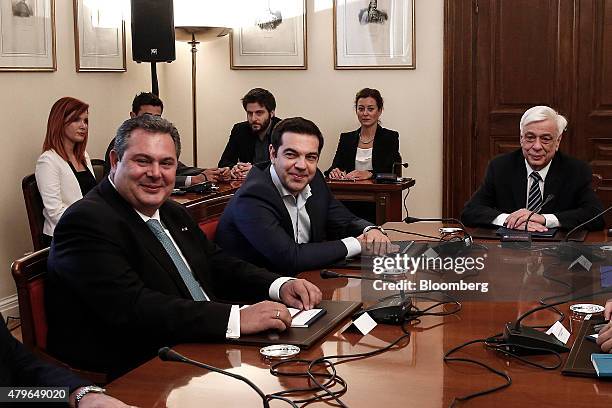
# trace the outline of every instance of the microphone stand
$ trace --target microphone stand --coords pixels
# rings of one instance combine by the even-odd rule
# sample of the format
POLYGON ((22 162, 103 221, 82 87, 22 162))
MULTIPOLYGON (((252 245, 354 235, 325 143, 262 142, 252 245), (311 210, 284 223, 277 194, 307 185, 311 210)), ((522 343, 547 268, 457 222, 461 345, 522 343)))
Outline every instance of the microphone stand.
POLYGON ((244 382, 256 392, 262 398, 263 406, 265 408, 269 408, 269 398, 263 391, 247 378, 240 375, 229 372, 207 364, 194 360, 188 358, 175 351, 168 347, 163 347, 159 349, 158 354, 159 358, 164 361, 173 361, 188 364, 234 378, 244 382))
MULTIPOLYGON (((539 354, 532 349, 540 349, 539 355, 548 351, 561 352, 566 352, 570 349, 567 347, 555 337, 544 332, 529 327, 525 327, 520 324, 523 319, 536 312, 542 310, 563 304, 568 302, 611 292, 611 288, 584 295, 574 296, 567 299, 549 304, 542 305, 532 309, 524 313, 518 318, 514 324, 511 322, 505 324, 504 331, 504 337, 505 343, 511 346, 524 346, 529 349, 529 354, 539 354)), ((514 350, 515 355, 518 350, 514 350)))
MULTIPOLYGON (((400 325, 404 322, 405 318, 410 312, 412 308, 412 300, 406 297, 403 289, 400 284, 400 298, 398 299, 394 296, 384 298, 373 305, 354 314, 353 319, 360 317, 363 313, 368 313, 376 323, 400 325)), ((346 278, 350 278, 375 281, 379 280, 385 282, 396 283, 395 281, 384 278, 375 278, 363 276, 342 274, 329 270, 325 269, 320 272, 321 279, 346 278)))
POLYGON ((464 238, 460 241, 443 241, 435 247, 436 251, 441 255, 455 255, 461 251, 472 246, 473 242, 473 238, 468 232, 464 224, 459 219, 447 217, 443 218, 420 218, 407 216, 403 221, 407 224, 418 222, 425 222, 436 221, 454 223, 459 224, 464 235, 464 238))
POLYGON ((598 218, 604 215, 612 209, 612 205, 595 216, 575 227, 566 234, 564 241, 557 246, 553 252, 553 255, 557 255, 561 259, 570 261, 576 259, 582 255, 590 261, 597 260, 603 260, 605 258, 593 252, 591 248, 580 245, 574 242, 569 242, 569 237, 577 231, 581 229, 598 218))

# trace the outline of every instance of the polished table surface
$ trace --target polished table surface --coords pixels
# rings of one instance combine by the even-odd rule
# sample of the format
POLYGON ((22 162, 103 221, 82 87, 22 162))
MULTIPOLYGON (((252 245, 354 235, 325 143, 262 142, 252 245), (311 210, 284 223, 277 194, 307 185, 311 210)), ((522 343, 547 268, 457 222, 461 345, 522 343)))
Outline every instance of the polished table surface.
MULTIPOLYGON (((487 268, 476 280, 488 280, 492 286, 490 294, 511 299, 502 301, 475 297, 462 301, 462 310, 454 315, 425 317, 410 329, 412 334, 409 341, 398 348, 370 358, 338 364, 338 374, 348 382, 348 390, 341 400, 349 407, 395 406, 448 407, 453 398, 502 384, 502 379, 470 364, 442 362, 444 352, 467 341, 490 336, 501 331, 504 324, 537 304, 536 299, 544 293, 560 293, 559 288, 543 277, 546 273, 564 277, 583 290, 596 286, 597 278, 583 281, 586 271, 571 272, 555 257, 546 252, 544 243, 526 252, 501 248, 498 242, 485 243, 488 249, 473 256, 487 254, 487 268), (521 288, 518 292, 505 286, 514 284, 521 288)), ((145 407, 247 407, 262 406, 259 397, 242 382, 184 364, 165 362, 155 358, 106 386, 109 393, 129 403, 145 407)), ((546 371, 505 357, 480 345, 472 345, 456 355, 477 359, 509 374, 514 382, 509 388, 460 404, 472 407, 510 406, 609 407, 612 403, 612 383, 597 379, 561 376, 560 369, 546 371)), ((188 357, 246 376, 266 393, 306 385, 305 380, 294 378, 276 378, 269 373, 269 365, 260 358, 258 347, 223 344, 182 344, 174 348, 188 357)), ((324 355, 360 353, 382 347, 402 334, 398 326, 379 325, 366 336, 343 332, 348 320, 310 349, 301 351, 300 358, 312 359, 324 355)), ((322 290, 326 299, 364 300, 367 304, 380 294, 372 294, 371 287, 359 280, 346 278, 321 280, 317 272, 305 272, 302 276, 316 283, 322 290)), ((529 317, 524 323, 551 325, 558 316, 551 311, 543 311, 529 317)), ((419 224, 407 226, 389 224, 385 225, 433 234, 439 225, 419 224)), ((553 357, 532 357, 540 363, 553 364, 553 357)), ((602 233, 595 233, 589 240, 602 242, 605 238, 602 233)), ((271 402, 271 407, 286 407, 285 402, 271 402)), ((428 306, 428 301, 416 299, 417 306, 428 306)), ((592 271, 596 271, 599 265, 594 263, 592 271)), ((330 404, 318 403, 311 405, 322 406, 330 404)))
MULTIPOLYGON (((350 182, 327 181, 328 185, 336 198, 340 200, 373 202, 376 207, 376 221, 379 225, 389 221, 399 221, 403 219, 402 212, 402 194, 404 190, 409 190, 415 183, 414 179, 406 178, 401 183, 387 184, 377 184, 369 180, 350 182)), ((189 193, 182 195, 172 195, 171 198, 176 202, 183 205, 198 223, 212 217, 219 216, 233 195, 242 184, 243 180, 217 183, 218 190, 205 194, 189 193)))

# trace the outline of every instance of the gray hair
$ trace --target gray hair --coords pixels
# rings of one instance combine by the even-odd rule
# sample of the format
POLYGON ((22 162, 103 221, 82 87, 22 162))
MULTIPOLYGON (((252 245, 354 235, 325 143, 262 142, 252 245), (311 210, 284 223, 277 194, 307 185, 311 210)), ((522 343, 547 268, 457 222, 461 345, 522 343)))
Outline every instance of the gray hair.
POLYGON ((521 118, 519 128, 520 126, 520 135, 524 136, 524 129, 528 124, 549 119, 556 123, 557 129, 557 137, 561 135, 567 127, 568 123, 567 119, 563 116, 559 114, 553 109, 547 106, 534 106, 526 111, 521 118))
POLYGON ((118 156, 119 160, 121 160, 128 146, 129 139, 131 136, 131 132, 137 129, 141 129, 150 133, 160 133, 169 134, 173 141, 175 146, 177 158, 180 156, 181 145, 179 132, 173 124, 167 120, 158 116, 148 114, 144 114, 124 121, 118 129, 115 138, 114 149, 118 156))

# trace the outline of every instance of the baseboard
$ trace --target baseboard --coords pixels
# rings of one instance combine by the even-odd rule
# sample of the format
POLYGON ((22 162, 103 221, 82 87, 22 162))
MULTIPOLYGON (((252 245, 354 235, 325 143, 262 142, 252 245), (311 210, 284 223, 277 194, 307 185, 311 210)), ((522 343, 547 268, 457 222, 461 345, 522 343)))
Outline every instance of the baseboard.
POLYGON ((19 313, 18 298, 16 294, 0 299, 0 311, 6 320, 8 316, 15 317, 19 317, 19 313))

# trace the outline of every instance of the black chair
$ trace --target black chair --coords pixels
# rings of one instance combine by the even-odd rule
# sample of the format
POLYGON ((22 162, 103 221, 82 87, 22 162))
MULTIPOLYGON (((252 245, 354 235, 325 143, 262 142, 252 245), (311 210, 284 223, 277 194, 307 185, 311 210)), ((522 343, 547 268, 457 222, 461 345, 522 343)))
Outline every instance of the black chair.
POLYGON ((34 250, 39 250, 47 247, 44 237, 43 232, 44 219, 43 212, 44 207, 41 196, 38 189, 36 179, 34 174, 31 174, 23 178, 22 183, 22 188, 29 224, 34 250))
POLYGON ((91 163, 94 171, 94 176, 96 180, 97 183, 100 183, 104 176, 104 171, 105 161, 102 159, 91 159, 91 163))

